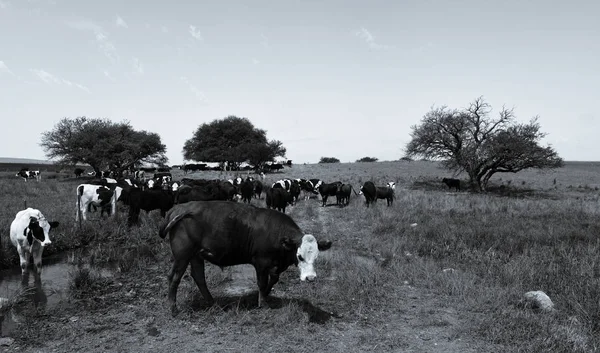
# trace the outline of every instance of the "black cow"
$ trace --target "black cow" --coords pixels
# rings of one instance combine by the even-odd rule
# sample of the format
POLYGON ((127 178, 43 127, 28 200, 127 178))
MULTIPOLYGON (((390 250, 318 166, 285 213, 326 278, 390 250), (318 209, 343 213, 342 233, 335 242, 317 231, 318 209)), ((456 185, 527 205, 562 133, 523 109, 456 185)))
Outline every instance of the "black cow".
POLYGON ((460 191, 460 181, 459 179, 447 178, 443 178, 442 181, 445 184, 450 188, 448 189, 454 188, 457 190, 455 191, 460 191))
POLYGON ((74 174, 76 178, 78 178, 82 176, 85 171, 83 168, 75 168, 74 170, 74 174))
POLYGON ((174 260, 172 268, 168 276, 168 298, 172 315, 177 315, 176 299, 178 286, 190 262, 192 276, 205 300, 210 304, 215 303, 205 282, 205 260, 222 268, 242 264, 252 264, 255 268, 259 290, 258 299, 258 307, 262 305, 279 279, 281 273, 291 265, 295 265, 300 269, 300 281, 313 281, 316 277, 314 263, 320 251, 325 251, 331 247, 331 241, 317 241, 313 235, 303 233, 291 217, 276 211, 243 204, 219 201, 202 202, 202 200, 175 206, 167 215, 159 230, 159 236, 164 239, 168 234, 174 260))
POLYGON ((205 170, 207 165, 205 164, 187 164, 182 167, 182 168, 185 174, 186 174, 189 172, 205 170))
POLYGON ((358 195, 354 189, 351 184, 339 184, 337 190, 336 195, 337 203, 341 205, 341 206, 348 205, 350 199, 351 193, 353 190, 355 195, 358 195))
POLYGON ((219 197, 220 192, 219 188, 215 185, 212 187, 206 187, 185 185, 180 187, 177 191, 175 195, 174 204, 180 204, 192 201, 202 201, 223 200, 219 197))
POLYGON ((261 181, 255 179, 253 182, 254 186, 254 194, 259 200, 261 197, 261 195, 264 187, 261 181))
POLYGON ((250 178, 246 178, 246 180, 242 182, 240 186, 240 190, 242 198, 242 201, 245 202, 250 203, 252 198, 253 198, 254 192, 254 184, 252 179, 250 178))
POLYGON ((385 187, 377 187, 377 198, 380 199, 386 199, 387 201, 387 206, 391 206, 395 197, 394 189, 392 187, 388 186, 383 186, 385 187))
POLYGON ((157 168, 155 167, 143 167, 139 169, 147 173, 151 173, 156 172, 157 168))
POLYGON ((274 163, 266 166, 269 170, 274 171, 278 171, 284 168, 282 164, 280 163, 274 163))
POLYGON ((266 191, 266 195, 265 200, 267 208, 276 209, 281 212, 285 213, 286 207, 293 204, 293 200, 291 194, 282 188, 268 188, 266 191))
MULTIPOLYGON (((327 200, 329 196, 336 196, 338 188, 338 186, 342 185, 342 182, 338 181, 337 182, 331 183, 323 183, 319 186, 318 190, 322 198, 322 206, 326 206, 327 200)), ((337 201, 336 204, 338 204, 337 201)))
POLYGON ((161 167, 157 169, 157 172, 170 172, 171 168, 169 167, 161 167))
POLYGON ((174 204, 172 192, 161 190, 142 190, 134 188, 131 188, 127 190, 123 190, 122 195, 123 200, 126 196, 129 206, 128 223, 130 225, 139 223, 139 218, 140 210, 144 210, 148 213, 153 210, 160 209, 162 218, 164 217, 167 211, 172 208, 174 204))
POLYGON ((366 202, 366 206, 369 207, 369 204, 374 203, 377 201, 377 189, 372 181, 367 181, 361 186, 359 194, 363 194, 365 197, 366 202))

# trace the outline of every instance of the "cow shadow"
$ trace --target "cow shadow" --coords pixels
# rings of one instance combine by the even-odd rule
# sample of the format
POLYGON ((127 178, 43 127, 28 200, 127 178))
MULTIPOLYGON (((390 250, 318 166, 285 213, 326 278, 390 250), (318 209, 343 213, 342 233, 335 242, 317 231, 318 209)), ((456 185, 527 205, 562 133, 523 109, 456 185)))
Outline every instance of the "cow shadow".
MULTIPOLYGON (((292 299, 275 297, 271 295, 267 299, 265 305, 270 309, 281 309, 290 305, 296 305, 308 315, 309 322, 320 324, 324 324, 333 317, 341 317, 335 313, 326 311, 314 305, 309 301, 305 299, 292 299)), ((247 310, 258 309, 258 291, 236 296, 230 296, 216 297, 214 305, 224 311, 237 310, 247 310)), ((205 310, 209 310, 213 307, 206 302, 199 293, 193 297, 191 305, 193 311, 205 310)))

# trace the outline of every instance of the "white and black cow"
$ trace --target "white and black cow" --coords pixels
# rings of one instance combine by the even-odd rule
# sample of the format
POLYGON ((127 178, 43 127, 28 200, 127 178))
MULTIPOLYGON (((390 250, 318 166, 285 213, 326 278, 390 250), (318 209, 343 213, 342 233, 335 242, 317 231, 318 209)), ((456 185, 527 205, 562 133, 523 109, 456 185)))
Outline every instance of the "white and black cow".
POLYGON ((323 182, 319 179, 298 179, 301 191, 303 192, 304 198, 306 200, 308 200, 311 196, 319 194, 318 190, 320 186, 323 182))
POLYGON ((76 216, 76 221, 80 221, 80 217, 87 221, 87 212, 92 205, 101 208, 101 217, 105 211, 112 215, 116 214, 116 204, 121 195, 123 188, 115 184, 109 185, 80 184, 77 188, 77 200, 76 205, 77 209, 76 216))
POLYGON ((272 288, 279 280, 280 274, 293 264, 299 267, 301 281, 312 281, 317 277, 314 264, 320 252, 331 248, 331 241, 318 240, 312 234, 304 234, 292 218, 280 212, 244 204, 225 201, 193 201, 174 206, 168 213, 159 230, 159 237, 164 238, 168 235, 174 260, 172 268, 168 276, 168 298, 173 316, 177 313, 176 300, 178 286, 190 263, 192 276, 205 300, 212 304, 214 300, 206 286, 205 275, 205 260, 220 267, 225 267, 243 264, 252 264, 255 268, 259 290, 258 301, 259 307, 271 292, 272 288))
POLYGON ((41 175, 39 170, 31 171, 26 169, 22 169, 15 175, 24 179, 24 181, 28 181, 28 179, 32 179, 35 178, 38 183, 41 179, 41 175))
POLYGON ((45 246, 52 244, 48 233, 52 229, 58 227, 59 222, 48 221, 38 209, 28 208, 17 213, 10 227, 10 238, 12 243, 16 248, 20 258, 20 264, 22 275, 26 275, 30 257, 32 257, 35 271, 38 276, 42 273, 42 254, 45 246))

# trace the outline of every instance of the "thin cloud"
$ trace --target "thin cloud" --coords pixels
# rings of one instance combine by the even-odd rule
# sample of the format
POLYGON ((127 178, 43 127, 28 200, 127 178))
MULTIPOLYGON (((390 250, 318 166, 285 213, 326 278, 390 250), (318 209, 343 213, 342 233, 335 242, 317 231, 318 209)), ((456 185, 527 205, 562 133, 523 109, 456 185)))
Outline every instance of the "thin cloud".
POLYGON ((36 76, 42 81, 48 84, 61 85, 65 85, 71 87, 75 87, 84 91, 91 93, 89 89, 85 86, 65 79, 54 75, 44 70, 40 69, 30 69, 30 72, 36 76))
POLYGON ((193 25, 189 25, 189 32, 191 36, 197 40, 202 41, 203 41, 203 38, 200 31, 193 25))
POLYGON ((2 0, 0 0, 0 9, 8 9, 10 6, 11 5, 10 2, 2 0))
POLYGON ((161 26, 161 31, 164 33, 168 33, 169 31, 169 30, 166 26, 162 25, 161 26))
POLYGON ((132 64, 134 72, 135 73, 140 75, 144 74, 144 69, 143 65, 138 58, 134 57, 133 59, 132 57, 132 64))
POLYGON ((110 80, 114 82, 115 81, 117 80, 108 72, 110 71, 104 70, 103 72, 104 76, 108 78, 110 80))
POLYGON ((195 96, 201 100, 201 101, 206 103, 207 99, 203 92, 201 91, 194 85, 189 81, 187 77, 183 76, 179 78, 181 79, 180 80, 186 84, 191 92, 195 94, 195 96))
POLYGON ((16 76, 9 68, 4 62, 5 61, 0 61, 0 75, 3 74, 8 74, 12 76, 16 76))
POLYGON ((115 25, 118 27, 126 28, 127 30, 128 26, 128 25, 118 14, 117 17, 115 21, 115 25))
POLYGON ((114 64, 119 61, 119 56, 116 48, 112 41, 110 40, 106 31, 102 27, 98 25, 93 22, 86 20, 80 20, 65 23, 71 28, 82 31, 92 32, 96 41, 99 50, 107 57, 110 62, 114 64))
POLYGON ((252 62, 255 66, 256 65, 260 64, 260 61, 258 59, 254 58, 253 57, 252 62))
POLYGON ((270 47, 268 38, 263 34, 261 34, 261 39, 260 43, 264 48, 268 48, 270 47))
POLYGON ((364 42, 371 48, 377 50, 389 49, 393 47, 392 46, 380 44, 375 41, 375 36, 371 34, 371 32, 367 29, 365 27, 361 27, 358 31, 355 32, 355 35, 364 42))

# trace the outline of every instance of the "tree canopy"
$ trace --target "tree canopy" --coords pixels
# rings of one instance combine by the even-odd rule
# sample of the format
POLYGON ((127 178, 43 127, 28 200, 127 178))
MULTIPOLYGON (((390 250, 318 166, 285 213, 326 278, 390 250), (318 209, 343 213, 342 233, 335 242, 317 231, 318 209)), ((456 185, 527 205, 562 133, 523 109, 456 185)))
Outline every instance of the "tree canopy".
POLYGON ((540 131, 539 117, 535 117, 528 123, 519 123, 515 120, 514 109, 502 108, 496 118, 491 117, 491 106, 480 96, 464 109, 449 109, 445 106, 431 109, 422 119, 420 125, 412 126, 411 140, 406 147, 406 153, 408 157, 416 156, 441 160, 445 167, 456 172, 463 171, 467 173, 472 187, 477 191, 484 191, 491 177, 497 173, 516 173, 527 168, 555 168, 563 166, 563 161, 551 146, 540 146, 539 141, 547 135, 540 131))
POLYGON ((333 157, 321 157, 318 163, 322 164, 327 163, 338 163, 341 161, 337 158, 333 157))
POLYGON ((66 164, 86 163, 92 167, 98 175, 101 170, 106 169, 112 170, 120 174, 123 170, 146 163, 165 164, 169 159, 165 156, 166 148, 158 134, 145 131, 135 131, 128 121, 116 123, 106 119, 91 119, 84 117, 79 117, 74 119, 64 118, 58 123, 54 127, 51 131, 43 132, 40 145, 44 150, 47 157, 51 159, 58 158, 57 163, 66 164))
POLYGON ((262 168, 265 163, 274 161, 275 157, 285 157, 286 151, 281 142, 277 140, 267 140, 266 131, 255 127, 249 119, 232 116, 199 125, 191 138, 184 143, 183 156, 185 160, 191 160, 209 162, 232 162, 238 165, 246 161, 257 168, 262 168))
POLYGON ((356 162, 377 162, 378 160, 378 158, 374 157, 367 157, 369 156, 356 160, 356 162))

